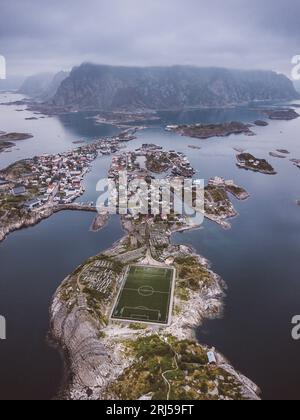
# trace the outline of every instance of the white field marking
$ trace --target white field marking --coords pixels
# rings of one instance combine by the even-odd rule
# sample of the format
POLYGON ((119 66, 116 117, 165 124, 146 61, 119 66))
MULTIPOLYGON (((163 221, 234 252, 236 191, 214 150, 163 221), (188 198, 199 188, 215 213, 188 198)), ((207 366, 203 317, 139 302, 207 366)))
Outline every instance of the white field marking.
POLYGON ((134 310, 134 311, 138 310, 152 312, 156 313, 160 313, 160 311, 158 310, 148 308, 144 307, 126 307, 128 306, 122 308, 123 313, 126 310, 134 310))
MULTIPOLYGON (((145 270, 145 268, 150 269, 157 269, 159 268, 156 266, 133 265, 127 267, 121 283, 121 287, 120 288, 114 304, 111 311, 110 318, 112 321, 116 320, 120 322, 125 322, 127 323, 131 321, 131 319, 121 318, 116 315, 115 314, 118 307, 124 290, 125 290, 125 286, 128 280, 130 272, 135 271, 139 269, 145 270)), ((172 289, 171 297, 169 294, 169 313, 168 313, 165 321, 156 321, 158 322, 152 321, 146 322, 141 320, 140 323, 147 325, 152 325, 154 326, 159 325, 163 325, 167 326, 171 324, 173 309, 173 305, 175 292, 176 276, 176 268, 164 267, 165 272, 172 271, 173 273, 171 284, 171 291, 172 289)), ((163 267, 159 267, 161 269, 163 267)), ((167 292, 160 292, 163 293, 167 292)))
MULTIPOLYGON (((124 288, 123 291, 131 291, 138 292, 140 295, 139 290, 143 287, 145 286, 142 286, 142 287, 138 289, 124 288)), ((169 294, 169 292, 165 292, 155 291, 153 288, 153 294, 169 294)), ((143 296, 142 294, 141 296, 143 296)))
POLYGON ((150 286, 141 286, 138 290, 138 294, 143 297, 149 297, 154 295, 155 294, 155 290, 150 286))
POLYGON ((173 311, 173 303, 175 291, 175 282, 174 277, 175 269, 173 272, 173 277, 169 284, 168 301, 168 305, 167 307, 169 312, 167 315, 167 319, 168 319, 170 323, 173 311))
POLYGON ((142 314, 136 314, 133 312, 132 314, 130 311, 135 311, 139 310, 149 312, 156 313, 157 317, 157 322, 161 317, 161 311, 157 310, 150 309, 145 307, 125 307, 121 309, 122 316, 121 314, 122 318, 125 311, 129 311, 131 313, 126 318, 126 319, 135 318, 133 319, 145 318, 149 320, 150 319, 150 315, 142 314))
POLYGON ((144 319, 149 321, 150 317, 149 319, 149 316, 143 315, 136 315, 134 314, 130 316, 131 319, 140 320, 140 319, 144 319))

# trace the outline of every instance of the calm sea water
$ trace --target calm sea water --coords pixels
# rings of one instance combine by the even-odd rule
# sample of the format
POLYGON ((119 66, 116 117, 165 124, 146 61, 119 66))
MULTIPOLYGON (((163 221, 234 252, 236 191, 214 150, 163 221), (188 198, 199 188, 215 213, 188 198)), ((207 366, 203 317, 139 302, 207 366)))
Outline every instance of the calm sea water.
MULTIPOLYGON (((109 125, 96 125, 93 120, 89 119, 94 113, 69 114, 53 118, 41 118, 41 115, 36 115, 29 111, 24 111, 25 106, 8 105, 6 106, 0 105, 0 131, 29 133, 34 136, 32 139, 16 142, 16 147, 5 153, 0 153, 0 168, 6 167, 9 164, 21 159, 28 158, 45 153, 54 153, 66 151, 76 147, 72 142, 82 140, 91 141, 102 136, 111 136, 117 134, 120 130, 109 125), (37 120, 25 120, 32 117, 37 118, 37 120)), ((23 98, 22 96, 14 94, 0 94, 0 103, 5 103, 14 102, 23 98)))
POLYGON ((108 225, 101 232, 93 233, 89 230, 94 216, 88 213, 72 212, 62 212, 36 226, 13 234, 0 246, 0 265, 1 269, 0 286, 0 312, 7 318, 7 340, 0 342, 0 399, 49 399, 55 395, 62 377, 62 365, 59 354, 48 346, 46 337, 49 326, 49 307, 52 296, 64 278, 86 259, 104 250, 121 237, 122 233, 118 219, 112 219, 108 225))
MULTIPOLYGON (((211 260, 213 269, 223 277, 228 286, 224 318, 208 322, 198 330, 199 341, 216 347, 239 369, 261 387, 264 398, 300 398, 300 366, 298 359, 300 343, 291 340, 291 318, 300 312, 299 256, 300 246, 300 209, 294 202, 300 198, 300 171, 290 163, 289 158, 300 158, 299 130, 300 120, 288 122, 273 122, 266 128, 255 127, 256 137, 237 136, 203 141, 181 137, 164 131, 162 127, 167 123, 186 122, 221 122, 233 120, 252 121, 262 116, 244 107, 236 109, 195 111, 186 113, 162 113, 163 123, 139 133, 137 140, 127 145, 132 150, 145 142, 158 143, 167 148, 185 152, 198 172, 197 177, 207 179, 216 175, 233 179, 249 191, 252 197, 245 202, 234 201, 240 216, 232 220, 232 228, 229 232, 209 222, 204 223, 203 229, 173 236, 174 242, 192 244, 198 252, 211 260), (240 170, 236 167, 234 147, 241 147, 261 158, 266 157, 279 173, 274 177, 240 170), (270 157, 269 152, 287 148, 292 154, 285 160, 270 157), (201 145, 201 150, 190 149, 188 145, 201 145)), ((67 274, 87 258, 111 246, 122 234, 118 219, 114 218, 105 229, 95 234, 89 231, 93 216, 89 214, 67 212, 56 215, 32 228, 16 232, 0 245, 0 314, 7 316, 8 340, 0 343, 0 398, 44 399, 53 397, 60 383, 62 372, 60 356, 46 344, 49 304, 56 289, 67 274)), ((16 160, 44 153, 52 153, 74 148, 73 142, 82 138, 89 141, 101 136, 115 134, 118 130, 110 126, 98 126, 83 113, 30 121, 24 120, 32 113, 15 111, 18 107, 0 106, 0 131, 27 131, 35 135, 34 139, 18 143, 19 150, 0 155, 0 168, 16 160)), ((95 189, 96 182, 105 176, 111 158, 97 159, 85 180, 86 192, 82 200, 96 201, 97 196, 95 189)), ((11 99, 0 95, 0 102, 11 99)))

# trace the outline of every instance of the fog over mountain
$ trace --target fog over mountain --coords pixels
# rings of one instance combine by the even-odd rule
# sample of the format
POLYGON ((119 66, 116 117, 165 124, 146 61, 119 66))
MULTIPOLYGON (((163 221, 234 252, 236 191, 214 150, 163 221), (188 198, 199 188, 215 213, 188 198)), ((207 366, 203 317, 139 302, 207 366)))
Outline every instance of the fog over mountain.
POLYGON ((55 74, 51 73, 41 73, 39 74, 33 75, 27 78, 26 79, 20 88, 19 92, 26 95, 33 97, 36 97, 40 95, 49 85, 53 79, 55 74))
POLYGON ((11 76, 4 80, 1 79, 0 82, 0 91, 18 90, 21 86, 24 81, 24 77, 22 76, 11 76))
POLYGON ((44 101, 49 99, 53 97, 56 93, 62 82, 69 76, 68 72, 62 71, 56 74, 50 73, 42 73, 28 77, 23 83, 19 90, 19 92, 28 96, 35 99, 44 101))
POLYGON ((295 81, 294 84, 295 87, 298 92, 300 93, 300 79, 299 81, 295 81))
POLYGON ((56 94, 51 102, 54 106, 74 107, 78 109, 121 110, 160 109, 181 109, 195 107, 215 107, 240 104, 253 101, 295 99, 299 96, 296 92, 292 82, 285 76, 274 72, 260 71, 243 71, 214 68, 202 68, 187 66, 161 67, 117 67, 101 65, 85 64, 73 69, 69 77, 64 80, 58 89, 56 94))

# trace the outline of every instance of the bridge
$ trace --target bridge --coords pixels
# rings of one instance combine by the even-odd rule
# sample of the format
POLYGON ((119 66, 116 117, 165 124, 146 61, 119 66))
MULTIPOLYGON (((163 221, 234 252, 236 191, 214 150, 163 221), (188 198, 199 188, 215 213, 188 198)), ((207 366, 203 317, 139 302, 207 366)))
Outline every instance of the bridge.
POLYGON ((63 204, 59 204, 54 207, 54 211, 56 212, 65 210, 76 211, 96 212, 97 212, 97 207, 93 204, 95 203, 67 203, 63 204))

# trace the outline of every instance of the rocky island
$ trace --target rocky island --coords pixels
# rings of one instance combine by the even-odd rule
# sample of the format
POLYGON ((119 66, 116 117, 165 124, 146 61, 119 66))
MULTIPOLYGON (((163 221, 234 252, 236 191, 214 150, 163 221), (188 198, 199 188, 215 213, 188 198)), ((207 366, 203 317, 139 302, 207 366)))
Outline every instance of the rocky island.
POLYGON ((8 133, 0 132, 0 152, 5 151, 15 146, 15 142, 25 140, 32 138, 33 138, 33 135, 26 133, 8 133))
POLYGON ((237 156, 237 166, 244 169, 248 170, 252 170, 252 171, 270 175, 276 175, 276 172, 272 166, 264 159, 259 159, 255 157, 249 153, 243 153, 238 155, 237 156))
POLYGON ((265 127, 269 125, 269 123, 263 120, 256 120, 254 123, 255 125, 261 127, 265 127))
POLYGON ((271 152, 268 154, 272 157, 278 158, 281 159, 285 159, 286 157, 287 156, 278 152, 271 152))
POLYGON ((0 142, 3 141, 17 141, 26 140, 34 137, 33 136, 33 135, 26 133, 6 133, 0 135, 0 142))
POLYGON ((293 120, 299 118, 300 115, 293 109, 275 109, 270 110, 264 110, 263 113, 267 115, 271 120, 288 121, 293 120))
POLYGON ((299 168, 300 168, 300 159, 292 159, 290 160, 294 165, 295 166, 299 168))
MULTIPOLYGON (((221 278, 211 270, 209 262, 200 256, 189 246, 173 245, 171 239, 172 233, 192 227, 187 218, 171 215, 167 217, 133 214, 129 213, 120 217, 126 235, 107 251, 89 259, 68 276, 55 294, 51 307, 51 335, 54 343, 64 352, 66 379, 58 398, 75 400, 259 400, 259 390, 255 384, 238 372, 213 348, 209 348, 198 343, 195 337, 195 329, 205 319, 219 316, 222 311, 225 285, 221 278), (143 319, 117 321, 112 316, 120 301, 120 291, 128 278, 128 273, 137 269, 142 270, 167 271, 171 269, 176 271, 170 319, 166 325, 150 323, 143 319)), ((119 171, 128 168, 130 177, 146 176, 145 169, 139 166, 138 158, 147 155, 147 146, 139 150, 115 157, 109 174, 110 178, 118 177, 119 171)), ((206 190, 207 203, 220 203, 220 209, 228 199, 223 192, 225 181, 214 178, 206 190)), ((135 308, 136 315, 146 308, 135 308)), ((146 291, 141 296, 149 296, 149 284, 146 291)))
POLYGON ((251 130, 249 124, 245 124, 240 122, 229 122, 231 123, 215 124, 205 124, 185 125, 181 125, 167 126, 166 130, 169 131, 175 132, 183 136, 201 139, 206 139, 214 137, 226 137, 235 134, 244 134, 250 136, 256 135, 251 130))
POLYGON ((288 150, 284 149, 277 149, 277 152, 282 154, 289 155, 290 153, 288 150))
POLYGON ((1 142, 0 140, 0 153, 4 151, 10 151, 8 150, 15 146, 15 143, 3 141, 1 142))
POLYGON ((201 147, 200 146, 192 145, 187 146, 191 149, 196 150, 201 150, 201 147))

